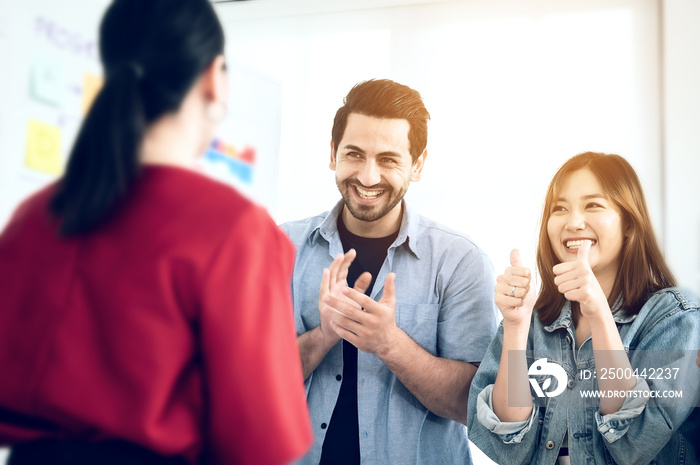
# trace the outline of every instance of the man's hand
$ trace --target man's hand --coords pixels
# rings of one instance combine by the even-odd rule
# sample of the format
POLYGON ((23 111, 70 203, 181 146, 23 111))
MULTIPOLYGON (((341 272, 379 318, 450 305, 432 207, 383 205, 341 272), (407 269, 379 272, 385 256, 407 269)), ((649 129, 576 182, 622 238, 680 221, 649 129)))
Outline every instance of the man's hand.
MULTIPOLYGON (((396 297, 395 292, 395 274, 390 272, 385 281, 383 295, 377 303, 365 294, 356 283, 355 289, 345 289, 342 294, 353 303, 349 303, 329 294, 324 300, 329 304, 322 311, 329 314, 329 324, 338 335, 362 351, 375 354, 407 389, 427 408, 436 415, 456 421, 465 423, 469 386, 477 368, 470 363, 433 356, 421 347, 396 325, 395 316, 396 297)), ((370 273, 364 273, 357 281, 366 280, 367 286, 371 281, 370 273)))
POLYGON ((329 295, 341 298, 343 289, 347 287, 347 277, 349 268, 356 255, 356 250, 350 249, 347 253, 338 255, 328 268, 324 269, 319 294, 319 301, 318 306, 319 310, 320 322, 319 329, 321 333, 323 346, 329 348, 333 346, 341 338, 329 327, 329 319, 327 313, 323 312, 323 308, 325 307, 324 298, 329 295))
MULTIPOLYGON (((302 334, 297 337, 304 379, 308 378, 323 360, 332 347, 339 341, 340 337, 330 326, 328 314, 324 311, 325 305, 324 301, 331 296, 348 305, 359 307, 342 293, 343 289, 347 289, 347 282, 348 270, 356 255, 356 251, 352 249, 344 254, 340 253, 333 261, 328 269, 324 269, 319 294, 319 307, 320 325, 302 334)), ((360 292, 364 292, 371 282, 371 276, 369 279, 361 277, 355 282, 355 287, 360 292)))
MULTIPOLYGON (((393 347, 393 342, 401 331, 395 324, 395 274, 390 272, 385 281, 383 295, 381 299, 377 302, 365 295, 361 287, 356 284, 355 289, 344 288, 343 292, 344 299, 330 294, 323 298, 327 305, 322 311, 337 335, 346 340, 362 351, 376 354, 381 357, 393 347)), ((369 283, 371 279, 370 273, 364 273, 357 280, 369 283)))

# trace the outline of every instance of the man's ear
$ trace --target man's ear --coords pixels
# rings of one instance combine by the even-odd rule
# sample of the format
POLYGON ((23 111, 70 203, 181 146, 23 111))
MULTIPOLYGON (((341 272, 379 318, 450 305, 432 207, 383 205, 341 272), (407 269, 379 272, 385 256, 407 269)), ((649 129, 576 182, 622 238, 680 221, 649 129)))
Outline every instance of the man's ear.
POLYGON ((411 176, 410 181, 415 182, 420 181, 423 167, 424 167, 425 161, 427 157, 427 147, 413 164, 411 176))
POLYGON ((331 140, 330 145, 330 159, 329 168, 334 171, 336 170, 336 156, 334 144, 333 140, 331 140))

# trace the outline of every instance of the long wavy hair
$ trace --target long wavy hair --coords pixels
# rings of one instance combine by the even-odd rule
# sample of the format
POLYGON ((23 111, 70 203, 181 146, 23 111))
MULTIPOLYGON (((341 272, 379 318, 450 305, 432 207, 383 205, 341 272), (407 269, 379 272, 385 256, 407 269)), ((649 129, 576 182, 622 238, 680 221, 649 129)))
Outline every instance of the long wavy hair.
POLYGON ((622 297, 622 307, 628 315, 637 314, 652 292, 677 284, 663 256, 654 233, 640 181, 631 165, 619 155, 587 152, 572 157, 555 174, 548 188, 545 200, 539 236, 537 255, 537 264, 541 279, 540 292, 534 308, 543 324, 548 325, 557 319, 566 300, 554 283, 553 267, 559 263, 550 242, 547 227, 556 200, 564 184, 573 172, 583 169, 589 169, 597 179, 608 199, 616 206, 622 217, 622 227, 626 234, 620 254, 620 267, 608 299, 611 309, 618 297, 622 297))
POLYGON ((105 13, 100 28, 100 52, 105 74, 105 81, 82 125, 70 155, 66 170, 51 200, 50 209, 59 222, 59 233, 64 236, 88 233, 103 223, 128 194, 140 172, 139 152, 146 128, 155 120, 165 114, 177 111, 189 90, 201 74, 224 49, 224 32, 213 8, 208 0, 114 0, 105 13))

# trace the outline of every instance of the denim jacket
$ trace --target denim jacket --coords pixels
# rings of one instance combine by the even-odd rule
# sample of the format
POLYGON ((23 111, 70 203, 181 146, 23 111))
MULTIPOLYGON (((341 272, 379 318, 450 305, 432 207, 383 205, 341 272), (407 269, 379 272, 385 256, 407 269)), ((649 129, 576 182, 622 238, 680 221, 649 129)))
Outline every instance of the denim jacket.
POLYGON ((618 412, 604 415, 599 410, 599 399, 584 395, 598 390, 591 337, 577 349, 570 302, 566 303, 556 321, 544 327, 535 313, 532 318, 526 352, 530 374, 537 359, 547 358, 547 363, 555 363, 564 368, 566 386, 559 395, 541 398, 534 393, 534 382, 553 393, 550 382, 544 383, 543 377, 530 375, 533 386, 533 409, 529 420, 518 422, 500 422, 492 408, 492 391, 499 365, 503 336, 502 324, 490 345, 471 386, 469 398, 468 437, 487 455, 500 464, 555 464, 560 447, 567 436, 571 464, 700 464, 700 370, 694 362, 700 345, 700 304, 697 297, 686 291, 669 288, 653 293, 637 315, 626 316, 623 309, 615 313, 614 318, 633 370, 637 370, 637 383, 618 412), (666 399, 651 397, 651 391, 666 392, 682 391, 682 398, 666 399))

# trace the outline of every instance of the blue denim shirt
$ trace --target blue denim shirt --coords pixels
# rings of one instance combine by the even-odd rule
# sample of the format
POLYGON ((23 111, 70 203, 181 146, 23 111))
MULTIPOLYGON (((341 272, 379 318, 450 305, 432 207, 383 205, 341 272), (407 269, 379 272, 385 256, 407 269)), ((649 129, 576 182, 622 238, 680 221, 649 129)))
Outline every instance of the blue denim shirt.
POLYGON ((566 303, 558 319, 549 326, 543 326, 534 313, 528 339, 528 366, 542 357, 563 367, 566 373, 566 389, 558 396, 545 398, 546 405, 535 403, 530 419, 522 422, 501 422, 492 410, 492 393, 501 354, 503 330, 501 325, 473 381, 470 391, 468 421, 469 437, 481 450, 498 463, 519 464, 554 464, 560 447, 567 433, 571 464, 694 464, 699 462, 697 454, 700 450, 700 408, 692 408, 700 404, 700 370, 695 363, 696 352, 700 346, 700 311, 697 297, 686 291, 670 288, 654 293, 636 316, 627 316, 621 311, 613 315, 633 369, 638 368, 637 384, 633 390, 640 397, 628 396, 619 411, 605 416, 599 411, 599 399, 582 397, 582 393, 598 390, 596 376, 585 379, 584 373, 596 373, 590 336, 577 351, 570 302, 566 303), (683 399, 665 399, 649 398, 646 394, 650 391, 683 390, 683 399), (651 379, 659 375, 657 369, 668 365, 669 360, 681 356, 671 364, 682 369, 670 372, 674 379, 651 379))
MULTIPOLYGON (((488 257, 467 237, 411 212, 405 205, 398 236, 389 249, 371 294, 376 301, 381 297, 385 278, 391 271, 396 274, 396 322, 415 342, 432 355, 467 362, 480 362, 496 330, 497 314, 493 301, 494 273, 488 257)), ((471 463, 465 426, 430 413, 403 385, 377 356, 358 350, 358 409, 361 459, 363 464, 458 464, 471 463)), ((298 335, 319 326, 318 294, 323 268, 328 267, 335 256, 343 251, 337 228, 337 217, 344 205, 341 200, 332 211, 303 220, 281 225, 298 248, 292 285, 296 326, 298 335)), ((315 442, 303 463, 318 463, 327 429, 322 426, 329 423, 342 383, 335 378, 342 373, 342 343, 337 343, 305 383, 315 442)))

